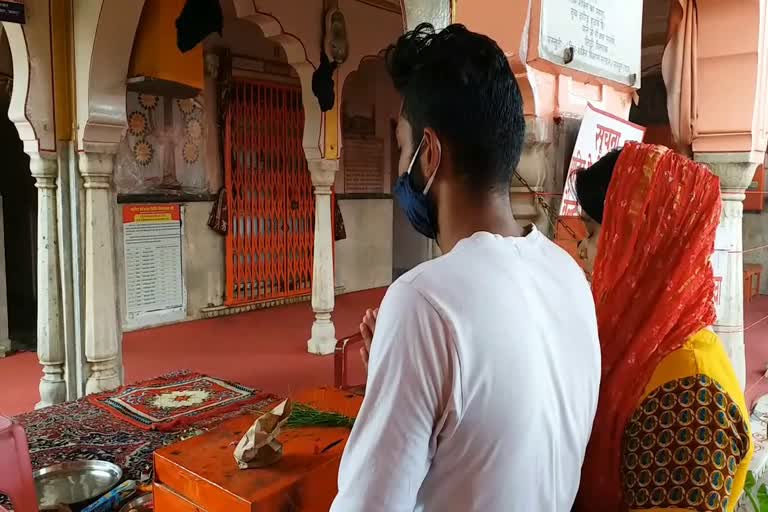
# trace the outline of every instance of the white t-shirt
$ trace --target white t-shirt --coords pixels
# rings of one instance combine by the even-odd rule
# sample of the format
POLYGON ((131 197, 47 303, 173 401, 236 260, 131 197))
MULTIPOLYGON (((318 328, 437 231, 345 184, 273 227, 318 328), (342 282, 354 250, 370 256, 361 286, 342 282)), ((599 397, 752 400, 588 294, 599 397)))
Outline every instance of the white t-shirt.
POLYGON ((366 396, 342 458, 338 492, 332 512, 524 512, 569 511, 577 493, 581 467, 596 409, 600 376, 600 355, 594 305, 585 275, 567 254, 536 230, 524 238, 506 238, 482 232, 460 242, 450 253, 413 269, 390 287, 380 308, 369 360, 366 396))

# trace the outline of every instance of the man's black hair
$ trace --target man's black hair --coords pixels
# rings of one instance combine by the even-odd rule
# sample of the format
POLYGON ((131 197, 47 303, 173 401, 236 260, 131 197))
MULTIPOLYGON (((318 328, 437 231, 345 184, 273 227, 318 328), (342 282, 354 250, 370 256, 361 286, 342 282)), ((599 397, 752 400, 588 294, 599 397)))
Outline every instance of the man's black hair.
POLYGON ((603 224, 604 205, 614 168, 620 155, 621 148, 613 150, 605 155, 591 166, 576 172, 575 185, 577 197, 582 209, 597 223, 603 224))
POLYGON ((519 162, 523 144, 525 126, 521 93, 504 53, 494 41, 487 37, 467 30, 463 25, 454 24, 437 33, 432 25, 424 23, 400 37, 395 45, 389 47, 386 54, 387 67, 396 88, 403 99, 403 115, 413 127, 414 147, 420 142, 425 128, 431 127, 444 143, 450 144, 456 169, 461 173, 469 188, 507 193, 513 172, 519 162))

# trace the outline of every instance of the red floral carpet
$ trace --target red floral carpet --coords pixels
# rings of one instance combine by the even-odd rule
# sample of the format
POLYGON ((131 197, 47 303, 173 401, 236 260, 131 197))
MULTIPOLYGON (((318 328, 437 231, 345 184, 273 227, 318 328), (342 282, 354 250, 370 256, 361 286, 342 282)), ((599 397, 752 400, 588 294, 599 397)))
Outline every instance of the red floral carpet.
POLYGON ((117 391, 88 396, 87 400, 94 405, 143 430, 171 431, 186 426, 195 424, 205 419, 216 416, 254 404, 258 404, 274 397, 243 386, 197 373, 170 375, 126 386, 117 391))
MULTIPOLYGON (((178 424, 178 428, 170 431, 146 430, 121 419, 104 409, 91 403, 86 399, 63 403, 17 416, 13 418, 24 427, 27 435, 34 470, 65 461, 86 460, 105 460, 114 463, 122 468, 125 478, 141 481, 150 478, 152 474, 152 454, 155 449, 209 430, 226 420, 240 415, 268 410, 276 399, 268 395, 260 395, 256 392, 229 382, 212 379, 225 387, 232 387, 242 392, 246 390, 263 398, 238 402, 237 406, 218 409, 215 413, 201 416, 195 422, 178 424)), ((186 382, 203 376, 184 371, 160 377, 169 385, 186 382)), ((145 383, 138 383, 130 388, 142 387, 145 383)), ((157 383, 160 379, 152 379, 149 383, 157 383)))

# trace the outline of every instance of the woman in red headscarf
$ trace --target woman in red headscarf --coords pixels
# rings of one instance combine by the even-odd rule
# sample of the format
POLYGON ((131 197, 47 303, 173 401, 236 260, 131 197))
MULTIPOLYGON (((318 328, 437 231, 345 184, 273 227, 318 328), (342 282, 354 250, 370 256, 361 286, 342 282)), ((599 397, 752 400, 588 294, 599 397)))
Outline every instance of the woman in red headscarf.
POLYGON ((602 350, 602 382, 597 414, 582 473, 582 479, 575 510, 586 512, 652 510, 732 511, 742 492, 752 451, 745 398, 724 348, 715 334, 706 327, 715 323, 714 280, 710 262, 721 208, 718 179, 706 168, 662 146, 629 143, 577 175, 576 190, 592 236, 582 248, 594 265, 592 281, 602 350))

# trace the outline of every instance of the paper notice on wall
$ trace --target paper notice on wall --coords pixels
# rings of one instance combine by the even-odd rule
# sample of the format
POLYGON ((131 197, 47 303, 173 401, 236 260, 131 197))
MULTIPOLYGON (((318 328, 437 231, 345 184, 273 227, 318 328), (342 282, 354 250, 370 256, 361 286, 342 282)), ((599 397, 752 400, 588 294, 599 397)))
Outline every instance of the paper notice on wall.
POLYGON ((179 204, 167 205, 127 205, 123 207, 124 252, 125 256, 127 317, 130 322, 143 314, 167 310, 183 308, 182 260, 181 239, 181 213, 179 204))
POLYGON ((642 141, 645 133, 645 128, 588 105, 585 112, 577 137, 567 176, 559 213, 560 217, 580 217, 580 208, 578 204, 575 188, 575 171, 591 166, 596 161, 613 149, 620 147, 627 141, 642 141))

